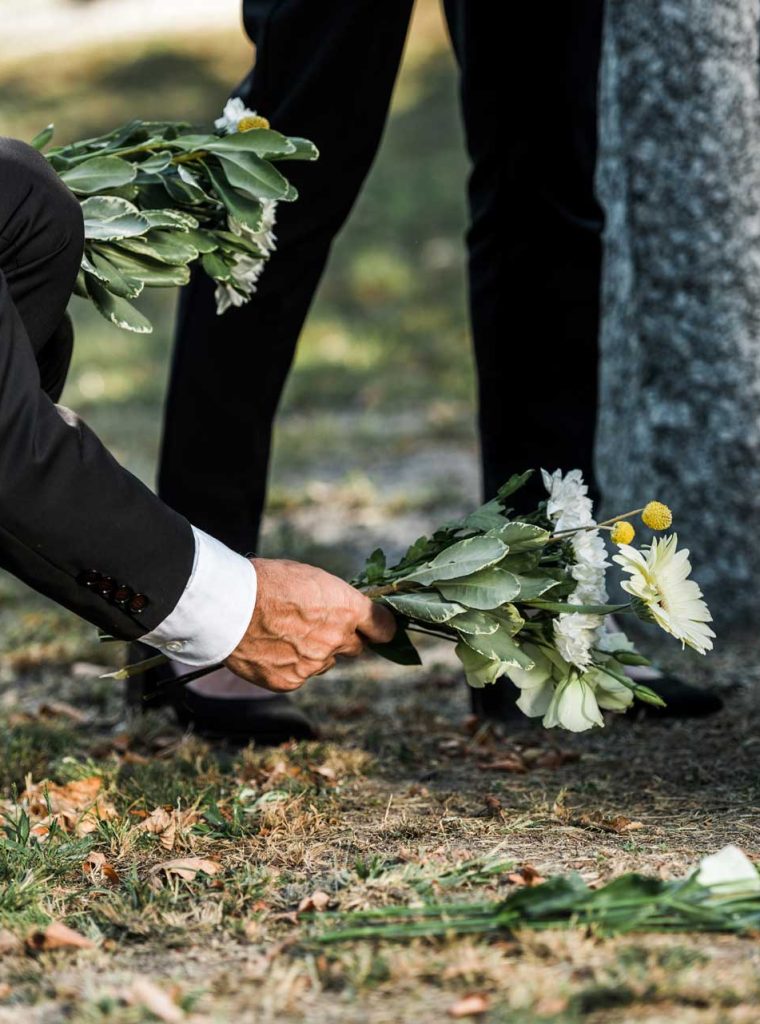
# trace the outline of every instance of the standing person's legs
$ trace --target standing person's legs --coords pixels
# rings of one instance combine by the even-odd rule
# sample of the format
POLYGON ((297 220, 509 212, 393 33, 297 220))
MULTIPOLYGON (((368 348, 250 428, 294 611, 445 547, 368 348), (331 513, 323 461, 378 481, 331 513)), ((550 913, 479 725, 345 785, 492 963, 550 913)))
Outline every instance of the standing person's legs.
MULTIPOLYGON (((550 6, 520 5, 510 10, 508 35, 494 31, 493 6, 484 0, 445 0, 446 13, 461 72, 461 97, 472 170, 469 186, 471 224, 468 236, 471 319, 479 382, 479 413, 485 494, 490 498, 509 475, 529 467, 580 468, 593 489, 593 444, 596 415, 599 299, 602 215, 593 190, 596 148, 597 83, 603 19, 603 0, 570 0, 550 6)), ((544 495, 539 477, 533 479, 518 500, 529 508, 544 495)))
POLYGON ((269 119, 276 130, 313 139, 322 154, 316 164, 288 164, 288 175, 301 192, 298 201, 278 206, 277 250, 261 279, 258 291, 247 305, 216 317, 212 281, 198 273, 182 294, 168 400, 159 481, 160 496, 194 523, 243 553, 255 549, 265 496, 272 423, 301 329, 334 238, 352 207, 378 148, 408 27, 413 0, 331 0, 316 4, 308 0, 245 0, 245 26, 258 51, 254 69, 237 91, 246 103, 269 119))
MULTIPOLYGON (((484 492, 489 498, 511 474, 529 468, 581 468, 594 492, 593 452, 597 399, 598 332, 602 213, 594 195, 597 79, 602 35, 603 0, 574 0, 546 7, 526 4, 511 8, 509 35, 494 31, 493 6, 484 0, 443 0, 461 72, 461 99, 472 169, 469 184, 470 226, 468 237, 470 310, 479 389, 479 412, 484 492)), ((485 690, 472 692, 473 708, 479 713, 498 718, 516 716, 514 684, 504 680, 485 690)), ((537 473, 516 498, 517 507, 532 508, 546 495, 537 473)))

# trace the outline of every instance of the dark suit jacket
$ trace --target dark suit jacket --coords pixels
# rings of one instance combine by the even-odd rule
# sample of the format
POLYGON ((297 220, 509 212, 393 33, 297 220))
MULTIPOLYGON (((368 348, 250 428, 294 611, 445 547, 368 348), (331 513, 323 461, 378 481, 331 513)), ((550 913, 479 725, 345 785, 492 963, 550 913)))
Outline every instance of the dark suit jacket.
POLYGON ((68 410, 54 404, 62 388, 72 349, 72 331, 63 316, 81 259, 83 236, 81 207, 39 154, 23 143, 0 138, 0 565, 35 588, 113 635, 131 640, 153 629, 171 612, 183 591, 192 570, 195 543, 189 523, 163 503, 135 477, 118 464, 88 427, 68 410))

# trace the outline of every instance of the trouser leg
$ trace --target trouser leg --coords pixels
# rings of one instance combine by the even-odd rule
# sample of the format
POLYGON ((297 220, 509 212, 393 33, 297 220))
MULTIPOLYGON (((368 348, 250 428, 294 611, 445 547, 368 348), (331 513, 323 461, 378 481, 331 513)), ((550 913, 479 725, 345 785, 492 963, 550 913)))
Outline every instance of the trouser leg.
MULTIPOLYGON (((484 0, 446 0, 445 8, 461 71, 461 100, 472 167, 469 184, 470 226, 468 237, 470 309, 479 388, 479 417, 485 494, 490 497, 510 474, 530 467, 581 468, 593 491, 593 447, 597 399, 598 329, 602 215, 593 190, 596 149, 597 79, 601 44, 602 0, 570 0, 550 6, 525 4, 511 8, 509 39, 493 31, 493 6, 484 0)), ((545 494, 537 476, 519 498, 525 508, 533 506, 545 494)))
POLYGON ((245 24, 258 49, 255 67, 238 91, 246 103, 267 117, 280 132, 310 137, 321 151, 316 164, 288 163, 287 172, 301 194, 294 204, 279 204, 277 228, 278 248, 261 279, 257 293, 247 305, 216 317, 212 282, 197 272, 181 297, 166 414, 159 480, 160 496, 195 523, 242 552, 255 549, 264 501, 273 419, 301 329, 334 239, 349 212, 377 151, 406 35, 413 0, 338 0, 317 4, 307 0, 250 0, 244 4, 245 24))

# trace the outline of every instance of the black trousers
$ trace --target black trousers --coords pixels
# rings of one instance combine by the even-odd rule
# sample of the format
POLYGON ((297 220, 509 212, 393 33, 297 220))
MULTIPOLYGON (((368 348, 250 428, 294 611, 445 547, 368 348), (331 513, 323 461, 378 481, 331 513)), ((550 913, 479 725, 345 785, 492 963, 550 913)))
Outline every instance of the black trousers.
MULTIPOLYGON (((581 468, 593 486, 593 439, 596 415, 598 303, 602 218, 593 190, 596 138, 596 98, 603 0, 562 0, 555 3, 509 5, 507 33, 495 27, 495 5, 487 0, 445 0, 445 11, 461 74, 461 101, 470 160, 468 253, 471 319, 479 385, 479 419, 485 492, 489 496, 509 474, 531 466, 581 468)), ((256 65, 236 92, 281 131, 313 138, 322 153, 316 165, 288 165, 301 196, 295 204, 281 204, 278 213, 278 248, 251 303, 216 317, 211 281, 197 273, 181 295, 159 477, 160 496, 192 521, 240 551, 255 550, 264 502, 272 424, 300 332, 335 236, 348 215, 377 151, 408 27, 413 0, 244 0, 244 26, 257 47, 256 65)), ((530 505, 543 494, 538 480, 524 496, 530 505)))

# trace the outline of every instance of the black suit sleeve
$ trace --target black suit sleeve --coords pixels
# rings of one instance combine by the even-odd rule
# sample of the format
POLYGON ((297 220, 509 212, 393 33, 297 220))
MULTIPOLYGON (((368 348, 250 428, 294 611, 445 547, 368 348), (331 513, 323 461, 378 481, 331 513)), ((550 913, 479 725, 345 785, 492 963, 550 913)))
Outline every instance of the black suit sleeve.
POLYGON ((192 571, 194 540, 190 525, 119 464, 78 417, 53 403, 41 387, 37 353, 47 350, 47 323, 40 322, 43 317, 61 318, 64 310, 54 308, 61 295, 67 300, 81 253, 81 212, 41 158, 27 147, 0 140, 0 565, 41 592, 116 636, 132 640, 155 628, 175 607, 192 571))

